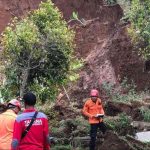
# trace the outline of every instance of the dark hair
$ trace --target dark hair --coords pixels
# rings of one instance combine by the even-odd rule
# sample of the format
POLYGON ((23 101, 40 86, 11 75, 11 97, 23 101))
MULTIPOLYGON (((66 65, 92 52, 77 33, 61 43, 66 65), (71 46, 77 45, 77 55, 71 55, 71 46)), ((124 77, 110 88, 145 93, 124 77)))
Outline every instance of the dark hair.
POLYGON ((32 106, 36 104, 36 96, 31 92, 26 93, 23 97, 24 103, 30 106, 32 106))
POLYGON ((7 107, 7 109, 11 109, 17 107, 17 106, 10 104, 8 104, 7 107))
POLYGON ((0 104, 0 114, 3 113, 8 109, 6 105, 2 104, 0 104))

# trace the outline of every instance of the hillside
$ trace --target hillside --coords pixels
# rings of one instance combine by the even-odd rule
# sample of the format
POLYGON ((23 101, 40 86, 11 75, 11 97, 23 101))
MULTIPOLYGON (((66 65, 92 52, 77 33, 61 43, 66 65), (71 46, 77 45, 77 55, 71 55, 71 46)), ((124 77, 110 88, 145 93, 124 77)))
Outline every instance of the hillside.
MULTIPOLYGON (((102 83, 107 82, 118 84, 126 77, 127 77, 129 81, 133 80, 137 86, 139 90, 143 89, 149 86, 150 80, 148 80, 149 75, 147 72, 143 72, 144 62, 138 56, 135 49, 133 52, 133 50, 130 39, 127 33, 127 25, 120 22, 121 17, 123 16, 123 12, 120 6, 118 5, 109 6, 103 5, 103 1, 93 0, 81 0, 71 1, 63 0, 61 1, 55 0, 52 1, 59 7, 62 12, 64 17, 67 21, 71 19, 72 12, 78 12, 79 19, 85 19, 85 24, 87 25, 83 26, 77 22, 71 22, 70 25, 74 27, 76 32, 76 48, 75 53, 77 57, 84 59, 85 63, 84 67, 80 73, 80 78, 77 84, 74 88, 74 93, 78 93, 78 95, 84 95, 83 92, 88 92, 90 88, 95 87, 100 88, 102 83), (81 90, 83 93, 79 94, 81 90)), ((0 32, 4 31, 4 28, 10 21, 14 16, 20 17, 23 16, 30 10, 36 9, 41 0, 5 0, 7 1, 0 0, 0 8, 1 13, 0 22, 0 32)))
MULTIPOLYGON (((109 119, 108 124, 111 125, 113 119, 114 130, 118 130, 117 123, 125 120, 125 127, 121 123, 121 128, 118 134, 111 132, 111 131, 107 133, 105 142, 99 144, 100 148, 105 150, 110 149, 111 143, 115 143, 111 150, 116 150, 116 147, 120 145, 119 150, 128 149, 135 150, 136 147, 142 147, 141 150, 144 150, 144 144, 136 141, 130 137, 126 136, 126 133, 133 135, 135 131, 134 125, 130 126, 135 121, 137 121, 135 127, 140 128, 140 122, 144 120, 144 119, 141 113, 141 108, 144 107, 147 111, 150 107, 150 99, 149 97, 143 101, 133 102, 129 101, 129 103, 117 102, 109 101, 102 88, 103 84, 113 84, 117 90, 124 79, 127 77, 128 83, 134 82, 137 86, 137 91, 141 91, 146 88, 149 89, 150 81, 148 72, 144 72, 144 61, 138 56, 136 48, 134 49, 127 31, 127 29, 130 24, 120 20, 123 16, 123 10, 119 4, 109 6, 104 4, 102 0, 52 0, 56 6, 60 9, 64 18, 68 23, 68 26, 74 29, 76 34, 75 39, 76 47, 74 53, 76 57, 84 60, 84 66, 79 71, 79 79, 74 83, 69 83, 66 88, 69 98, 65 97, 66 91, 64 90, 57 98, 56 103, 52 106, 48 103, 42 106, 39 106, 39 109, 43 110, 47 115, 50 121, 54 135, 61 139, 60 144, 70 144, 74 137, 83 136, 87 135, 89 127, 87 121, 83 121, 83 117, 81 115, 81 109, 83 106, 83 99, 89 96, 89 91, 93 88, 99 89, 101 98, 105 101, 106 115, 108 115, 105 120, 109 119), (75 21, 70 21, 73 12, 78 13, 78 16, 82 23, 75 21), (121 139, 123 135, 125 139, 121 139), (130 145, 136 146, 134 148, 130 145)), ((5 26, 10 22, 12 18, 16 16, 20 18, 26 16, 27 12, 37 8, 41 0, 0 0, 0 33, 4 30, 5 26)), ((127 94, 124 90, 122 94, 127 94)), ((141 130, 146 130, 143 126, 141 130)), ((147 126, 149 130, 149 122, 147 126)), ((66 148, 62 150, 67 150, 66 148)))

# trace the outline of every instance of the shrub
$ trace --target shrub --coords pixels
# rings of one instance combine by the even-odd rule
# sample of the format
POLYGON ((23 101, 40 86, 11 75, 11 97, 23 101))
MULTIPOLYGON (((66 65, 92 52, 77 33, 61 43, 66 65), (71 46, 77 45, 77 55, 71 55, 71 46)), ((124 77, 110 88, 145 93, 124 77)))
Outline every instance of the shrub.
POLYGON ((72 150, 72 149, 71 145, 57 145, 53 147, 52 146, 51 150, 72 150))
POLYGON ((123 113, 119 115, 117 119, 109 119, 109 118, 107 119, 106 117, 105 122, 108 127, 108 129, 112 130, 116 132, 121 135, 132 134, 134 133, 132 133, 133 131, 131 125, 131 119, 125 114, 123 113))
POLYGON ((5 88, 11 91, 13 88, 12 97, 18 93, 22 96, 25 91, 31 90, 37 93, 37 96, 43 101, 50 99, 54 99, 57 92, 58 86, 64 83, 68 76, 70 69, 70 65, 72 60, 76 61, 72 54, 74 47, 74 32, 68 27, 66 22, 63 20, 62 15, 59 11, 50 0, 41 3, 39 9, 33 11, 29 13, 27 17, 21 20, 15 18, 11 24, 6 28, 2 36, 3 55, 3 59, 5 63, 5 73, 6 77, 5 88))
POLYGON ((139 50, 139 53, 144 59, 149 60, 150 58, 150 16, 149 18, 150 12, 150 1, 148 0, 140 1, 142 0, 132 0, 131 3, 131 7, 127 14, 126 15, 129 20, 131 23, 131 25, 128 31, 132 38, 133 43, 135 47, 135 48, 139 50))
POLYGON ((127 79, 125 78, 120 85, 121 86, 116 87, 115 84, 105 82, 102 84, 102 88, 105 92, 106 94, 109 98, 110 99, 113 101, 120 102, 124 102, 128 103, 126 102, 138 101, 142 101, 143 97, 144 96, 146 92, 144 91, 145 92, 137 93, 136 90, 136 84, 135 86, 134 82, 129 83, 131 84, 127 83, 127 79))

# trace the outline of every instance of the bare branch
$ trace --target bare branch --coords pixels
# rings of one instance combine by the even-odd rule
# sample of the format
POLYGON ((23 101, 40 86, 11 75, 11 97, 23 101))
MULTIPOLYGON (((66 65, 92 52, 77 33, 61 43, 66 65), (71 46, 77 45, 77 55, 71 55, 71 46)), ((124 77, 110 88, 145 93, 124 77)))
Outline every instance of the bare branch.
POLYGON ((63 88, 67 97, 70 102, 71 100, 67 92, 65 87, 64 86, 63 84, 62 86, 63 88))

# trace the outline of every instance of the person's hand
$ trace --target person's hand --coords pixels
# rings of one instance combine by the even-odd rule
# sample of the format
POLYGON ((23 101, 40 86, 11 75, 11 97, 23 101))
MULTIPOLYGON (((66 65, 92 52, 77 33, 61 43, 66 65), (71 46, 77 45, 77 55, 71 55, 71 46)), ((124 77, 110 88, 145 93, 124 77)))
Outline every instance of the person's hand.
POLYGON ((96 115, 98 114, 94 115, 90 118, 94 118, 93 119, 95 118, 96 119, 100 118, 96 115))
POLYGON ((57 143, 57 140, 53 137, 49 136, 49 140, 50 144, 56 145, 55 144, 57 143))
POLYGON ((104 116, 104 114, 96 114, 95 117, 98 118, 103 118, 104 116))
POLYGON ((92 115, 91 118, 97 118, 96 115, 92 115))

